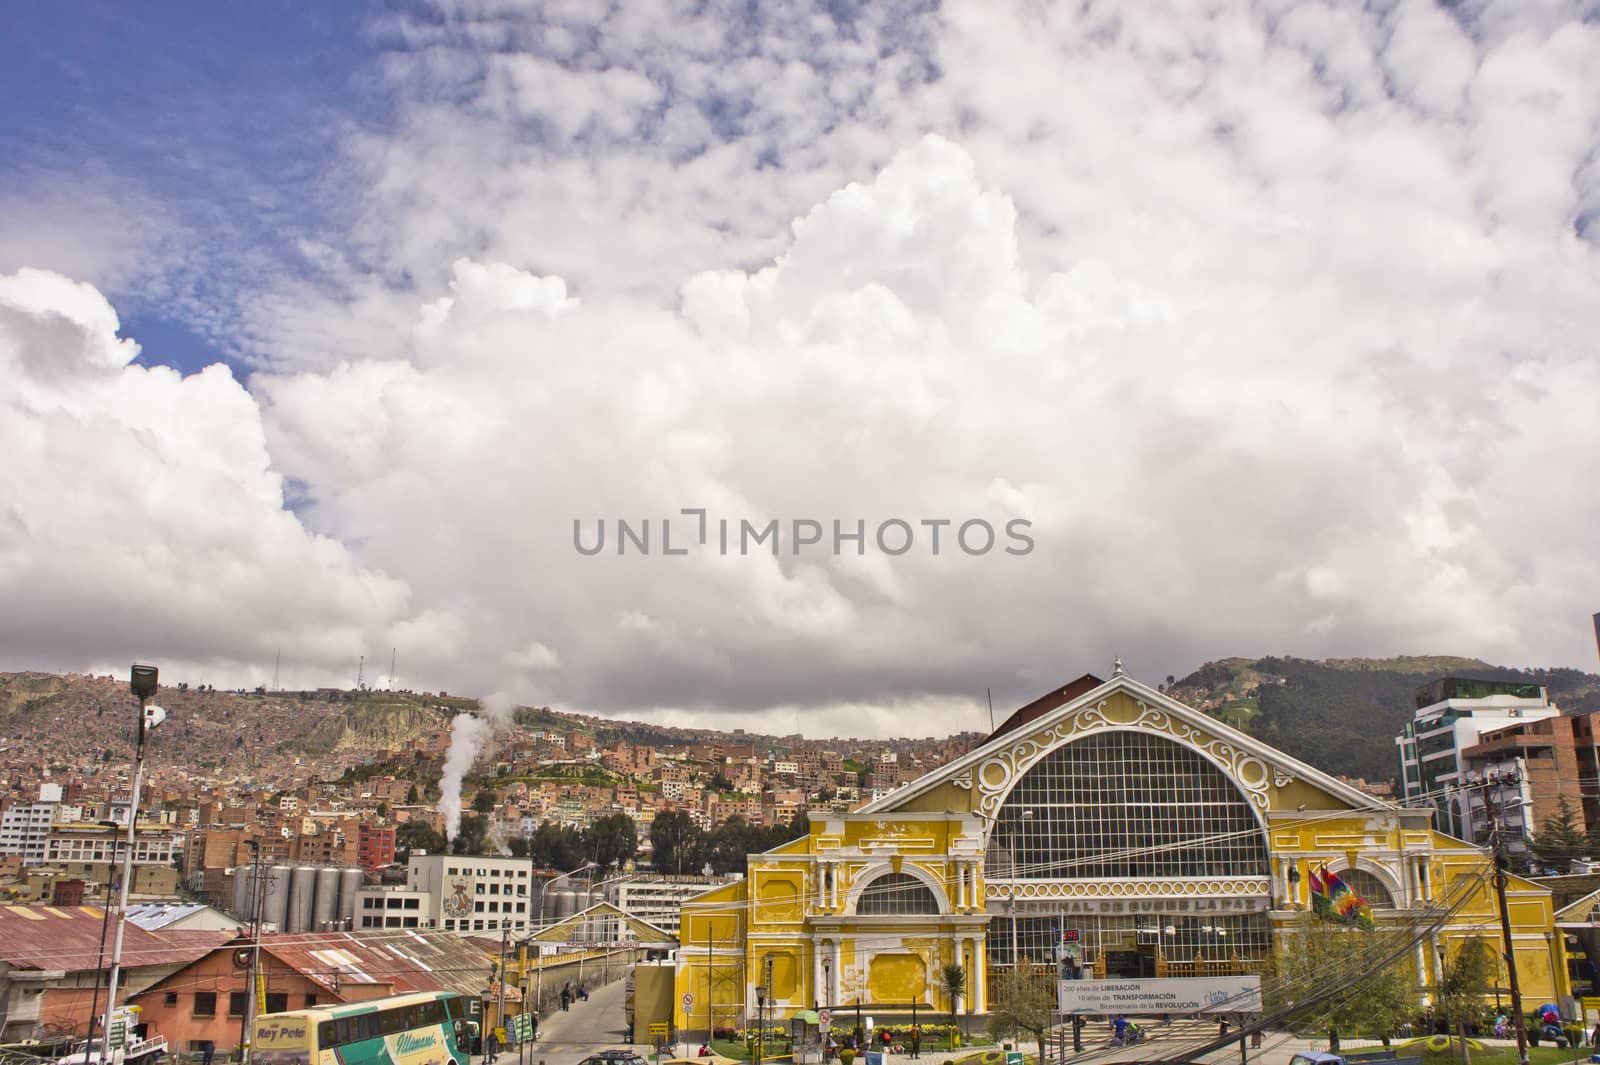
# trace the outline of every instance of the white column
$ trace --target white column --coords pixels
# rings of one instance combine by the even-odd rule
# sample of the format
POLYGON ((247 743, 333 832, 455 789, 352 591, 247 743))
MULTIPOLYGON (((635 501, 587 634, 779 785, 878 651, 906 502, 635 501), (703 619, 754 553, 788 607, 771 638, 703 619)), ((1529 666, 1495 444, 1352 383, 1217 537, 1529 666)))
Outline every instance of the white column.
POLYGON ((971 938, 971 960, 968 966, 970 992, 974 1000, 974 1012, 987 1012, 987 995, 980 937, 971 938))

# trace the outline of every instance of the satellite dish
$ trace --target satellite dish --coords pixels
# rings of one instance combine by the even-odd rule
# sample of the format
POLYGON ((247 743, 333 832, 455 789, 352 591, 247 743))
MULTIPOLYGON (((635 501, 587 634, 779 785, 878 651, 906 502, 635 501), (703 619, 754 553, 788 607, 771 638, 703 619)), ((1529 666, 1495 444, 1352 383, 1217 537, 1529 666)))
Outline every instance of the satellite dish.
POLYGON ((144 713, 146 729, 152 729, 163 723, 167 717, 167 712, 160 706, 151 704, 146 706, 144 713))
POLYGON ((251 958, 251 948, 237 948, 232 955, 232 963, 235 968, 242 969, 246 969, 249 967, 251 958))

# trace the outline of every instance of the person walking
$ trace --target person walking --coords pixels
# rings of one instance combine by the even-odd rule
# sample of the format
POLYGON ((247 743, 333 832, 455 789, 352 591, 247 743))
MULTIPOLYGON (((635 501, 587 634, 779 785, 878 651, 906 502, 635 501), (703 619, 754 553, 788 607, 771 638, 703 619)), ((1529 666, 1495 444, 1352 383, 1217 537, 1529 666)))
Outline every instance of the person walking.
POLYGON ((498 1028, 490 1032, 485 1045, 485 1059, 486 1065, 493 1065, 497 1057, 499 1047, 498 1032, 498 1028))
POLYGON ((202 1065, 213 1065, 215 1053, 215 1041, 208 1039, 202 1041, 201 1045, 202 1057, 202 1065))
POLYGON ((568 1011, 570 1006, 571 998, 571 985, 568 983, 563 985, 560 995, 560 1006, 562 1011, 568 1011))
POLYGON ((913 1025, 911 1032, 911 1041, 910 1046, 912 1059, 917 1059, 920 1055, 921 1034, 920 1025, 913 1025))
POLYGON ((530 1041, 536 1040, 538 1035, 538 1030, 539 1020, 537 1012, 530 1010, 529 1017, 529 1026, 530 1032, 529 1037, 530 1041))

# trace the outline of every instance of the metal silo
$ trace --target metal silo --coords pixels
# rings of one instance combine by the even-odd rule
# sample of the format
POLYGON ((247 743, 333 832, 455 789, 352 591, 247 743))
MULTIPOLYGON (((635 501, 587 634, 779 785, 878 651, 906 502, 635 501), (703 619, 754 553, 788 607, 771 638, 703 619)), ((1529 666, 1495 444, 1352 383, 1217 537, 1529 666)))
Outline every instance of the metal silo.
POLYGON ((231 915, 244 923, 254 920, 253 907, 251 903, 251 877, 254 867, 241 865, 236 867, 234 871, 231 915))
POLYGON ((292 886, 290 894, 287 931, 298 933, 310 931, 313 927, 314 902, 317 870, 309 865, 294 868, 292 875, 292 886))
POLYGON ((563 919, 577 912, 581 906, 584 893, 571 888, 559 890, 558 895, 558 918, 563 919))
POLYGON ((272 924, 280 931, 286 930, 288 908, 292 877, 292 868, 285 865, 276 865, 270 868, 268 883, 263 887, 266 892, 264 906, 265 913, 264 922, 272 924))
POLYGON ((340 922, 339 928, 346 930, 353 929, 356 909, 356 894, 365 882, 361 869, 342 869, 339 874, 340 882, 339 903, 337 913, 337 917, 340 922))
POLYGON ((313 928, 319 931, 333 930, 338 913, 338 894, 340 878, 340 871, 336 868, 330 867, 319 869, 316 874, 313 919, 313 928))

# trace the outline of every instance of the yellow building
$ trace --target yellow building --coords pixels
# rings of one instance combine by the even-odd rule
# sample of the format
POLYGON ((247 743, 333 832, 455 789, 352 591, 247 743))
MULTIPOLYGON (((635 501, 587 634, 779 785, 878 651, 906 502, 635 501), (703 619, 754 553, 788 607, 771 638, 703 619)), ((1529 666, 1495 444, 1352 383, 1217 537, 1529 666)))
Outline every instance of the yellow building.
MULTIPOLYGON (((1020 708, 981 747, 851 814, 817 816, 808 836, 748 859, 747 878, 685 903, 676 971, 677 1026, 688 1034, 753 1020, 761 987, 777 1021, 814 1007, 904 1013, 914 1004, 941 1012, 952 1008, 938 988, 941 966, 954 962, 966 970, 970 990, 960 1012, 986 1013, 989 985, 1018 959, 1056 963, 1074 956, 1083 979, 1211 978, 1259 972, 1279 941, 1304 922, 1313 872, 1332 871, 1370 902, 1379 930, 1415 929, 1419 1000, 1440 965, 1470 936, 1499 941, 1499 916, 1486 852, 1431 829, 1431 813, 1385 803, 1130 678, 1118 666, 1108 682, 1088 675, 1020 708)), ((1508 895, 1521 986, 1528 1006, 1568 993, 1565 959, 1548 889, 1511 876, 1508 895)))

